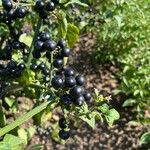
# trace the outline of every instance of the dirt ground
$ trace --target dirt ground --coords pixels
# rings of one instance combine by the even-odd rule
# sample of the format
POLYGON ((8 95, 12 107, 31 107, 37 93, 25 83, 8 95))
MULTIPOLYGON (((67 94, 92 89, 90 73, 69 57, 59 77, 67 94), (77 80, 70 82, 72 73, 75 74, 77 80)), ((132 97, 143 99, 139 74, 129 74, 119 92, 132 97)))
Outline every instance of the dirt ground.
POLYGON ((118 81, 113 78, 113 74, 118 70, 115 66, 109 63, 103 64, 99 64, 94 61, 91 56, 92 51, 94 46, 94 37, 91 35, 85 36, 80 39, 78 44, 75 47, 73 51, 72 56, 70 59, 70 64, 73 68, 86 77, 87 81, 87 86, 92 92, 94 88, 97 88, 102 94, 107 95, 112 95, 112 99, 111 103, 115 109, 119 111, 121 118, 118 122, 116 122, 114 126, 110 128, 104 123, 98 123, 96 128, 93 130, 85 124, 82 125, 81 128, 72 130, 71 133, 71 138, 67 141, 65 145, 61 145, 50 139, 43 139, 36 135, 34 137, 30 143, 35 144, 43 143, 44 149, 45 150, 101 150, 136 150, 140 149, 145 150, 148 148, 140 147, 139 138, 143 132, 149 128, 146 126, 132 126, 127 123, 134 118, 134 114, 131 108, 128 109, 121 106, 124 100, 124 95, 113 96, 112 92, 118 85, 118 81))

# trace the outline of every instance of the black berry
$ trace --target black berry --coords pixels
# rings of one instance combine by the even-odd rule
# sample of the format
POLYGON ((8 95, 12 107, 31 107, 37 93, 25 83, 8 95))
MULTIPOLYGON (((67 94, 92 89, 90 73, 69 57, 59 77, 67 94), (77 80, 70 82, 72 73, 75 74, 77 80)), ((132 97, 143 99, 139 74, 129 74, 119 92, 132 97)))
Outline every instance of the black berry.
POLYGON ((65 85, 66 87, 70 87, 70 88, 76 85, 76 81, 74 77, 70 76, 71 77, 66 77, 65 80, 65 85))
POLYGON ((82 86, 84 84, 85 80, 85 78, 83 76, 79 75, 75 77, 77 78, 76 79, 77 85, 82 86))
POLYGON ((53 63, 53 66, 56 68, 62 68, 63 66, 63 60, 61 59, 55 59, 53 63))
POLYGON ((62 87, 64 82, 62 77, 60 76, 55 76, 52 80, 52 86, 56 89, 61 88, 62 87))
POLYGON ((90 100, 92 97, 90 92, 88 91, 84 91, 83 95, 86 101, 90 101, 90 100))
POLYGON ((71 68, 69 67, 64 69, 64 74, 66 77, 73 76, 75 75, 75 71, 71 68))
POLYGON ((71 96, 68 94, 64 94, 66 95, 62 95, 60 98, 60 103, 61 101, 64 105, 68 105, 72 104, 73 100, 71 96))
POLYGON ((50 39, 50 36, 48 32, 44 32, 40 35, 40 39, 42 42, 46 42, 45 41, 50 39))
POLYGON ((10 11, 12 8, 13 7, 12 4, 11 0, 2 0, 2 5, 5 10, 10 11))
POLYGON ((78 96, 82 95, 83 91, 82 87, 78 86, 73 87, 70 91, 70 95, 74 97, 80 97, 78 96))
POLYGON ((57 45, 55 41, 47 40, 44 44, 44 48, 49 51, 53 51, 56 47, 57 45))
POLYGON ((66 49, 62 49, 62 55, 65 57, 69 57, 69 56, 71 52, 69 48, 64 48, 66 49))
POLYGON ((59 127, 63 129, 67 128, 67 122, 65 118, 61 118, 59 121, 59 127))
POLYGON ((38 51, 34 50, 32 53, 33 57, 36 59, 40 58, 41 57, 41 53, 38 51))
POLYGON ((24 8, 18 7, 15 12, 16 16, 19 18, 24 18, 27 12, 28 11, 24 8))
POLYGON ((64 39, 60 39, 62 40, 59 40, 57 45, 61 48, 64 49, 65 49, 66 45, 66 41, 64 39))
POLYGON ((42 11, 44 8, 44 2, 42 0, 38 0, 35 5, 34 9, 38 12, 42 11))
POLYGON ((54 11, 55 9, 55 3, 51 1, 48 1, 46 5, 46 10, 49 11, 54 11))
POLYGON ((83 96, 79 96, 76 100, 76 102, 75 100, 76 104, 80 106, 83 105, 85 100, 83 96))
POLYGON ((59 132, 59 137, 64 140, 67 140, 70 136, 70 135, 69 131, 61 130, 59 132))

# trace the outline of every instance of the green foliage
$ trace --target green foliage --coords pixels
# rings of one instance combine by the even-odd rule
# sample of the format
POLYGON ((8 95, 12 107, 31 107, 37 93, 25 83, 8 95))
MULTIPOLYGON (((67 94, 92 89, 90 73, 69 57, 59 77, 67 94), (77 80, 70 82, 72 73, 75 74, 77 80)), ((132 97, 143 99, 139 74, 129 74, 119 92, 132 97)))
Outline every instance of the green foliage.
POLYGON ((150 20, 148 1, 140 0, 142 1, 134 0, 127 1, 123 1, 117 2, 113 1, 107 2, 108 1, 99 2, 98 6, 98 1, 93 4, 96 5, 97 3, 96 9, 99 14, 99 22, 96 22, 100 25, 98 31, 96 25, 94 29, 93 27, 94 33, 97 29, 97 46, 95 54, 96 59, 101 62, 111 61, 117 64, 119 64, 120 68, 120 72, 116 74, 121 82, 119 90, 129 96, 128 100, 124 102, 123 106, 134 106, 139 113, 139 118, 141 113, 145 109, 150 105, 150 62, 150 48, 149 50, 150 42, 150 28, 149 24, 150 20))
POLYGON ((143 134, 140 139, 140 144, 143 145, 149 145, 150 147, 150 132, 147 132, 143 134))

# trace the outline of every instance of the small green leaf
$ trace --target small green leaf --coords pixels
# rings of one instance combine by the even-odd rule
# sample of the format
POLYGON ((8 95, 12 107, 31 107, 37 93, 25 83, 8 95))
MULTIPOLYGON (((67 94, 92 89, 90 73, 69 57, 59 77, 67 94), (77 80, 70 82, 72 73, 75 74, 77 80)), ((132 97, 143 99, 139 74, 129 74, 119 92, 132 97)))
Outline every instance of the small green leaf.
POLYGON ((70 24, 70 22, 68 25, 66 39, 68 43, 68 47, 72 48, 78 39, 79 34, 79 30, 74 24, 70 24))
POLYGON ((138 102, 134 99, 128 99, 123 103, 123 107, 133 106, 138 102))
POLYGON ((31 36, 30 36, 25 33, 23 34, 19 37, 19 41, 25 43, 29 48, 31 46, 32 40, 33 40, 31 36))
POLYGON ((18 136, 25 141, 26 145, 28 140, 27 133, 25 130, 25 129, 22 128, 18 130, 18 136))
POLYGON ((141 145, 146 144, 150 144, 150 132, 147 132, 143 134, 140 139, 140 143, 141 145))
POLYGON ((8 143, 4 142, 0 142, 0 150, 11 150, 11 147, 8 143))
POLYGON ((59 30, 58 34, 59 32, 59 37, 61 38, 65 38, 66 37, 67 29, 67 24, 66 13, 65 12, 61 10, 57 16, 58 18, 58 32, 59 30))
POLYGON ((11 150, 22 150, 25 144, 25 141, 17 137, 10 134, 6 134, 3 141, 11 146, 11 150))
POLYGON ((5 97, 5 102, 9 105, 7 106, 12 107, 15 101, 15 100, 11 98, 5 97))
POLYGON ((108 104, 103 104, 103 105, 98 107, 98 111, 99 109, 102 113, 107 114, 109 113, 109 108, 108 104))
POLYGON ((95 119, 95 114, 91 113, 91 114, 79 116, 80 119, 84 121, 90 126, 91 126, 94 130, 96 122, 95 119))
POLYGON ((110 126, 112 126, 114 122, 115 121, 119 119, 120 117, 119 113, 114 109, 110 109, 109 114, 107 115, 105 115, 107 121, 110 126))

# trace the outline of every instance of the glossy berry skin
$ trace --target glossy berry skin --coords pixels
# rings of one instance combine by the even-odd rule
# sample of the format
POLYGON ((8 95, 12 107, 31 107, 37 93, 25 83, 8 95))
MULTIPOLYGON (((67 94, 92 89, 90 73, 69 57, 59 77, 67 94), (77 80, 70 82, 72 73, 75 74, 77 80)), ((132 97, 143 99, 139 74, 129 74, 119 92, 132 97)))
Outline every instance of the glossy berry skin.
POLYGON ((24 70, 25 68, 25 64, 21 63, 18 65, 18 67, 20 70, 24 70))
POLYGON ((48 1, 46 5, 46 10, 49 11, 54 11, 55 9, 55 3, 51 1, 48 1))
POLYGON ((69 131, 66 131, 62 129, 62 130, 59 131, 59 137, 64 140, 67 140, 70 136, 70 135, 69 131))
POLYGON ((17 41, 13 43, 13 48, 15 49, 19 49, 20 47, 20 42, 17 41))
POLYGON ((84 91, 83 95, 86 101, 90 101, 92 97, 90 92, 88 91, 84 91))
POLYGON ((63 39, 62 39, 58 41, 57 46, 58 46, 63 49, 65 49, 66 45, 66 41, 63 39))
POLYGON ((75 71, 71 68, 69 67, 64 69, 64 73, 65 77, 74 76, 75 75, 75 71))
POLYGON ((5 10, 10 11, 11 10, 13 6, 11 0, 2 0, 2 5, 5 10))
POLYGON ((43 62, 38 65, 38 69, 42 70, 46 69, 46 66, 44 62, 43 62))
POLYGON ((44 49, 43 50, 43 45, 44 43, 42 41, 38 40, 37 42, 36 40, 34 47, 36 51, 38 51, 42 52, 44 49))
POLYGON ((50 0, 56 4, 59 4, 59 0, 50 0))
POLYGON ((17 63, 15 61, 11 61, 7 64, 7 68, 10 69, 16 69, 17 67, 17 63))
POLYGON ((63 86, 64 82, 62 77, 60 76, 55 76, 52 80, 52 86, 56 89, 61 88, 63 86))
POLYGON ((49 70, 46 68, 45 67, 42 71, 43 74, 45 75, 49 75, 49 70))
POLYGON ((56 42, 51 40, 47 40, 44 44, 44 48, 49 51, 53 51, 56 47, 57 46, 56 42))
POLYGON ((82 95, 83 91, 82 87, 78 86, 73 87, 70 91, 70 95, 73 97, 80 97, 78 96, 82 95))
POLYGON ((67 123, 65 118, 64 117, 60 119, 59 122, 59 127, 63 129, 67 128, 67 123))
POLYGON ((85 78, 83 76, 79 75, 75 77, 77 78, 76 79, 77 85, 82 86, 84 84, 85 80, 85 78))
POLYGON ((40 35, 40 39, 42 42, 46 42, 45 41, 50 39, 50 36, 48 32, 44 32, 40 35))
POLYGON ((31 64, 30 67, 31 70, 36 71, 38 67, 36 64, 31 64))
POLYGON ((64 94, 66 95, 62 95, 60 98, 60 102, 61 102, 65 105, 71 105, 73 101, 72 97, 68 94, 64 94))
POLYGON ((70 88, 76 85, 76 81, 74 77, 70 76, 71 77, 66 77, 65 80, 65 86, 70 88))
POLYGON ((19 18, 24 18, 27 13, 27 10, 24 8, 18 7, 15 12, 15 15, 19 18))
POLYGON ((39 12, 43 10, 44 8, 44 2, 42 0, 38 0, 35 5, 34 8, 37 12, 39 12))
POLYGON ((63 48, 61 52, 63 56, 64 57, 70 57, 68 56, 72 53, 71 52, 69 48, 64 48, 64 50, 63 48))
POLYGON ((32 53, 32 54, 35 59, 39 59, 41 57, 41 53, 38 51, 34 50, 32 53))
POLYGON ((63 66, 63 60, 61 59, 55 59, 53 63, 53 66, 56 68, 62 68, 63 66))
POLYGON ((78 97, 75 101, 75 103, 79 106, 83 105, 85 100, 83 96, 82 95, 78 97))

